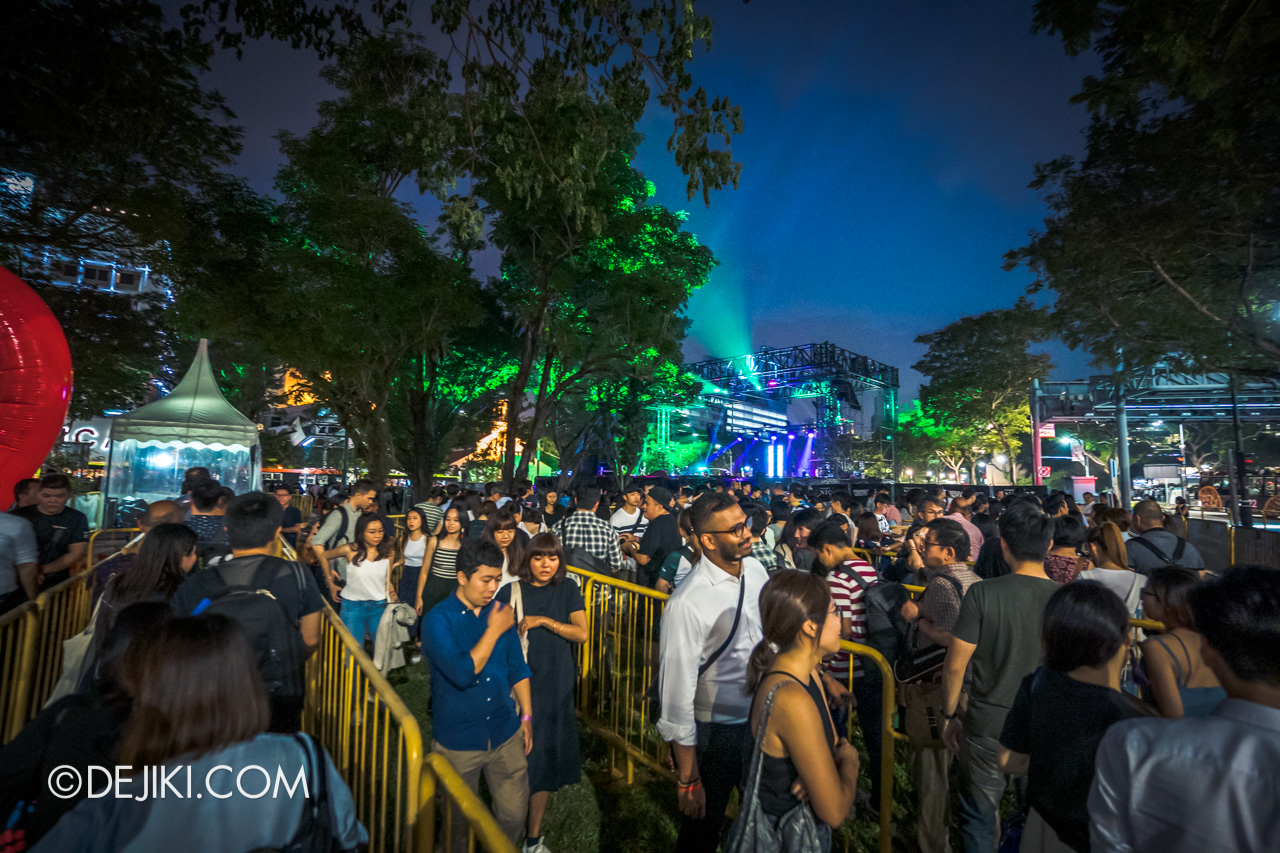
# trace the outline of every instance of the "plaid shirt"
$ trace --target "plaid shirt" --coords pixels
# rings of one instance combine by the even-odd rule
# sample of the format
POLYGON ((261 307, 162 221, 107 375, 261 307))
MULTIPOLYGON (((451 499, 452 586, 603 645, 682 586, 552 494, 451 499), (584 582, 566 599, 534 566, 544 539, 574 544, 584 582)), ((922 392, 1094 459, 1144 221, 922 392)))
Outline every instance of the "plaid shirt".
POLYGON ((606 562, 614 573, 622 570, 623 558, 619 544, 618 531, 607 521, 588 511, 575 511, 554 525, 554 532, 559 538, 564 549, 578 548, 606 562))
POLYGON ((779 555, 762 540, 753 542, 751 556, 757 559, 770 574, 777 571, 779 567, 779 555))
POLYGON ((981 580, 966 563, 956 563, 935 569, 925 569, 929 576, 925 591, 919 603, 919 616, 930 619, 938 630, 951 632, 958 618, 962 600, 952 583, 941 577, 947 575, 959 582, 962 591, 966 593, 971 585, 981 580))

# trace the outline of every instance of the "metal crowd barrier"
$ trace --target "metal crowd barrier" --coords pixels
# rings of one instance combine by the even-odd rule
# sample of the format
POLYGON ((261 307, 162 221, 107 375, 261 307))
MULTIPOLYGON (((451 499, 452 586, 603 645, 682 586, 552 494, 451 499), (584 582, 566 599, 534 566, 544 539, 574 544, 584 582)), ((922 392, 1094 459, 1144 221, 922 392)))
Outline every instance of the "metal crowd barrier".
POLYGON ((17 735, 24 725, 38 713, 50 696, 61 673, 63 641, 84 630, 90 616, 89 573, 81 573, 41 593, 34 602, 29 602, 0 618, 0 676, 8 689, 2 704, 0 738, 6 743, 17 735))
POLYGON ((118 553, 128 545, 139 534, 140 528, 114 528, 97 530, 92 532, 89 538, 88 552, 86 560, 86 571, 91 572, 97 564, 118 553))
MULTIPOLYGON (((604 739, 610 748, 610 769, 616 768, 616 751, 623 752, 627 784, 633 783, 635 762, 674 780, 675 776, 666 761, 668 747, 657 734, 653 697, 658 671, 658 625, 668 595, 643 586, 572 567, 568 570, 581 582, 589 637, 579 648, 578 708, 581 721, 604 739)), ((896 699, 892 672, 885 658, 873 648, 843 641, 841 649, 871 660, 880 671, 884 681, 881 767, 870 772, 881 772, 881 789, 879 852, 887 853, 891 850, 894 767, 893 724, 896 699)), ((849 726, 856 725, 856 716, 851 713, 849 726)))
POLYGON ((1232 527, 1225 521, 1208 520, 1193 518, 1187 518, 1187 539, 1199 552, 1204 560, 1206 566, 1220 568, 1232 565, 1235 561, 1235 538, 1232 527))
MULTIPOLYGON (((436 794, 444 801, 444 841, 446 850, 454 832, 467 832, 467 850, 478 848, 493 853, 515 853, 515 848, 502 834, 490 812, 441 756, 424 755, 422 736, 416 719, 330 607, 323 612, 320 646, 308 662, 304 729, 317 735, 333 757, 337 769, 352 790, 358 816, 370 832, 370 853, 434 853, 436 794), (462 814, 464 826, 454 824, 451 805, 462 814)), ((63 641, 83 630, 91 615, 88 571, 66 580, 0 618, 0 682, 7 687, 0 705, 0 743, 7 743, 41 710, 61 674, 63 641)))
POLYGON ((6 687, 0 706, 0 743, 6 743, 15 737, 27 721, 27 703, 30 693, 30 681, 34 666, 36 643, 32 641, 38 634, 38 621, 35 602, 27 602, 0 617, 0 683, 6 687))
POLYGON ((323 610, 320 646, 308 662, 308 687, 302 728, 316 735, 330 753, 340 774, 350 787, 358 816, 370 833, 369 853, 434 853, 438 843, 447 851, 460 848, 462 840, 456 833, 466 832, 466 850, 472 851, 477 839, 481 849, 493 853, 515 853, 515 848, 503 834, 487 808, 442 756, 426 753, 418 721, 331 608, 323 610), (443 833, 437 838, 437 794, 444 812, 443 833), (453 820, 454 809, 462 816, 461 826, 453 820))

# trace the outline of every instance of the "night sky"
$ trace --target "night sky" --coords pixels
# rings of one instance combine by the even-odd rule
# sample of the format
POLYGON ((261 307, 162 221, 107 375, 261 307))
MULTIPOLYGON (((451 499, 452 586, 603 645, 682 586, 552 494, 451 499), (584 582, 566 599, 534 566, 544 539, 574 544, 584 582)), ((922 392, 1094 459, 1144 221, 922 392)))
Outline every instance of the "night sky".
MULTIPOLYGON (((1067 58, 1055 38, 1030 33, 1031 3, 1004 0, 969 3, 760 0, 699 3, 715 18, 714 47, 692 65, 696 83, 741 105, 746 131, 733 141, 734 156, 744 164, 740 187, 713 195, 710 208, 684 197, 685 180, 664 148, 671 120, 655 106, 640 128, 647 136, 636 164, 658 186, 658 201, 690 213, 689 226, 721 261, 708 286, 694 295, 689 310, 693 323, 685 360, 739 355, 764 345, 783 346, 827 340, 902 369, 903 401, 913 397, 921 378, 908 368, 924 351, 913 339, 962 316, 1009 305, 1026 288, 1028 273, 1001 270, 1002 254, 1023 244, 1044 215, 1043 202, 1027 187, 1034 163, 1082 150, 1086 113, 1068 103, 1084 76, 1096 69, 1094 57, 1067 58)), ((315 55, 273 43, 249 44, 242 61, 223 53, 207 82, 224 93, 245 130, 245 149, 237 170, 265 192, 281 160, 274 134, 283 129, 302 134, 315 122, 315 104, 333 92, 318 79, 315 55)), ((1089 373, 1086 357, 1055 347, 1056 377, 1072 378, 1089 373)))

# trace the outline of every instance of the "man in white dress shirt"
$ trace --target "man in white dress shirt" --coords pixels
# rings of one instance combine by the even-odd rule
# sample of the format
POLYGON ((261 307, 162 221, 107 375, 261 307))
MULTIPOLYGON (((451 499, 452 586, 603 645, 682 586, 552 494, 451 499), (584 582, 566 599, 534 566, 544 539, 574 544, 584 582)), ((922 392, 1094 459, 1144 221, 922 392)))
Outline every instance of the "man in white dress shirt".
POLYGON ((751 741, 748 722, 752 697, 744 692, 749 655, 763 637, 758 599, 769 575, 760 562, 751 556, 752 538, 745 513, 728 493, 714 492, 702 495, 693 503, 692 522, 704 555, 668 601, 661 620, 659 682, 662 708, 656 729, 670 744, 678 775, 678 801, 682 816, 676 853, 708 853, 718 847, 730 792, 739 785, 751 741))
POLYGON ((1184 719, 1135 719, 1111 725, 1101 743, 1096 757, 1096 771, 1089 799, 1091 850, 1178 853, 1258 853, 1280 849, 1280 654, 1280 570, 1260 567, 1229 568, 1222 578, 1193 589, 1188 596, 1197 629, 1204 638, 1200 653, 1228 695, 1208 716, 1184 719))

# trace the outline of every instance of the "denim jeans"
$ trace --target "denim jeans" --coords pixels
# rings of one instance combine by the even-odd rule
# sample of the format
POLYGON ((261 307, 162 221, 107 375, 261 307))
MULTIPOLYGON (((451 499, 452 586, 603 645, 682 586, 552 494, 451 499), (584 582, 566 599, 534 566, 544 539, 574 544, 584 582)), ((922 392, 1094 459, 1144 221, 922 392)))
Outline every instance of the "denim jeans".
POLYGON ((363 644, 366 634, 370 640, 375 640, 379 622, 387 605, 387 599, 376 601, 344 599, 340 615, 344 624, 350 631, 357 642, 363 644))
POLYGON ((996 850, 999 836, 999 806, 1009 778, 999 771, 996 764, 999 742, 996 738, 966 735, 961 740, 957 766, 959 776, 958 783, 960 831, 964 853, 992 853, 996 850))
MULTIPOLYGON (((879 812, 882 781, 880 769, 883 752, 881 739, 883 720, 883 678, 869 659, 864 659, 864 675, 854 680, 852 692, 857 702, 856 713, 866 746, 871 780, 870 800, 873 808, 879 812)), ((838 733, 845 733, 842 727, 838 733)))

